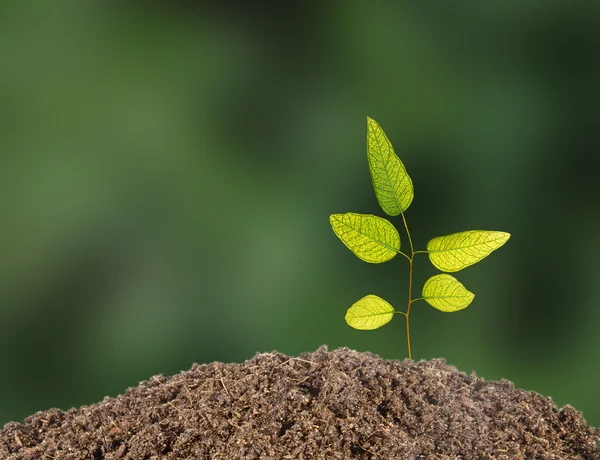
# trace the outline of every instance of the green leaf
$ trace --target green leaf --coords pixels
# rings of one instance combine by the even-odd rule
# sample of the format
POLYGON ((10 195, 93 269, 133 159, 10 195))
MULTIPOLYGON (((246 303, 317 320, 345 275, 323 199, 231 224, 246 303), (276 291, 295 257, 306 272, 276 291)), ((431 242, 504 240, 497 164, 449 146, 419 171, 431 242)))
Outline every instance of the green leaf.
POLYGON ((465 308, 474 300, 474 294, 466 289, 458 280, 451 276, 446 274, 439 274, 428 279, 423 288, 422 296, 425 301, 435 308, 443 312, 454 312, 465 308))
POLYGON ((414 191, 413 184, 402 162, 396 154, 391 143, 382 129, 376 121, 371 118, 367 117, 367 154, 373 185, 377 199, 384 212, 391 216, 396 216, 404 212, 410 205, 414 197, 414 191))
POLYGON ((391 260, 400 250, 400 237, 395 227, 387 220, 383 218, 371 215, 352 213, 330 215, 329 219, 333 230, 338 237, 356 256, 365 261, 371 263, 382 263, 391 260))
POLYGON ((345 319, 348 325, 356 329, 363 330, 371 330, 376 329, 386 324, 393 318, 394 312, 394 308, 386 301, 375 295, 367 295, 351 306, 346 312, 345 319))
POLYGON ((427 243, 427 250, 431 263, 440 270, 446 272, 456 272, 476 263, 488 256, 493 251, 499 248, 507 242, 510 237, 509 233, 497 231, 474 230, 455 233, 450 235, 434 238, 427 243))

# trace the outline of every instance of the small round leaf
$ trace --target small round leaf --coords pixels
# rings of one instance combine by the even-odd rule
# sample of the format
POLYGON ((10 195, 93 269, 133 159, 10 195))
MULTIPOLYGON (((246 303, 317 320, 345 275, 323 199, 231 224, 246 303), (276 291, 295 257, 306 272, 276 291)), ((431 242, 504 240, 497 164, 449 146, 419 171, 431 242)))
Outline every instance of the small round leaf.
POLYGON ((345 318, 348 325, 356 329, 363 330, 374 330, 386 324, 393 318, 394 312, 394 308, 386 301, 375 295, 367 295, 352 305, 347 311, 345 318))
POLYGON ((423 287, 422 296, 425 301, 435 308, 443 312, 454 312, 465 308, 474 300, 474 294, 466 289, 458 280, 451 276, 446 274, 440 274, 429 278, 423 287))

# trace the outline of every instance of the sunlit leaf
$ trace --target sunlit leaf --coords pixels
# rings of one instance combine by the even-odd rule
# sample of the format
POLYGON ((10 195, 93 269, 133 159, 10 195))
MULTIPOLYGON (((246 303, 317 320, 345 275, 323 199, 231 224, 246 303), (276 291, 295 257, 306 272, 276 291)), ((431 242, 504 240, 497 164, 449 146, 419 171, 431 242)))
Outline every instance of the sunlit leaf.
POLYGON ((507 242, 510 237, 509 233, 497 231, 474 230, 455 233, 450 235, 434 238, 427 243, 427 250, 431 263, 437 268, 442 271, 449 272, 456 272, 476 263, 488 256, 493 251, 499 248, 507 242))
POLYGON ((404 212, 410 205, 414 197, 414 191, 413 184, 402 162, 396 154, 391 143, 382 129, 376 121, 371 118, 367 117, 367 154, 373 185, 377 199, 384 212, 391 216, 396 216, 404 212))
POLYGON ((437 309, 444 312, 454 312, 465 308, 474 300, 474 294, 466 289, 458 280, 451 276, 446 274, 439 274, 428 279, 423 288, 422 295, 423 299, 432 306, 437 309))
POLYGON ((352 213, 330 215, 329 219, 333 230, 338 237, 356 256, 365 261, 371 263, 382 263, 391 260, 400 250, 400 238, 397 230, 389 221, 383 218, 371 215, 352 213))
POLYGON ((376 329, 386 324, 393 318, 394 312, 394 308, 386 301, 375 295, 367 295, 352 305, 347 311, 345 318, 348 325, 356 329, 363 330, 371 330, 376 329))

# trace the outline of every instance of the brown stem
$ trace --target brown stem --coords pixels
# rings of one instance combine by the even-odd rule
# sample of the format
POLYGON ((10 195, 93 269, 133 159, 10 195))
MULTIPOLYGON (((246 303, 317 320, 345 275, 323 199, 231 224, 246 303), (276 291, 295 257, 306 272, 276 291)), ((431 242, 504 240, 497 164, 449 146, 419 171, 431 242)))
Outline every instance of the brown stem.
POLYGON ((409 282, 408 303, 406 315, 405 314, 406 320, 407 340, 408 350, 408 358, 412 360, 410 341, 410 330, 409 321, 410 309, 412 301, 412 289, 413 267, 413 261, 415 256, 415 252, 412 240, 410 233, 404 213, 402 213, 402 217, 404 225, 408 238, 410 246, 411 252, 411 257, 406 257, 409 261, 409 282))
POLYGON ((412 268, 414 256, 414 251, 412 256, 409 260, 409 285, 408 304, 406 316, 406 326, 407 336, 408 354, 408 358, 412 360, 410 341, 410 332, 409 319, 411 303, 412 295, 412 274, 413 270, 412 268))

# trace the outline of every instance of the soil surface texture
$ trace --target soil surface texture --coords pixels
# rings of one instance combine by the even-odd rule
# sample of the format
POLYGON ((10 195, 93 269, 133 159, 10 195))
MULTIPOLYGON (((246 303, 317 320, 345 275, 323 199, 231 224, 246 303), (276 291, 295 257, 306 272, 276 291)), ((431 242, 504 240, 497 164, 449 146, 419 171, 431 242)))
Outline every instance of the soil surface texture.
POLYGON ((67 411, 53 409, 30 416, 22 423, 8 423, 0 433, 0 459, 220 459, 396 459, 479 458, 600 459, 600 429, 589 427, 580 414, 569 405, 559 409, 550 399, 533 392, 516 390, 510 381, 486 381, 460 372, 440 359, 419 362, 383 360, 371 353, 360 353, 344 348, 329 352, 323 346, 315 352, 292 357, 277 352, 260 354, 241 364, 222 364, 194 365, 191 369, 171 377, 155 376, 115 398, 106 397, 102 402, 67 411))

